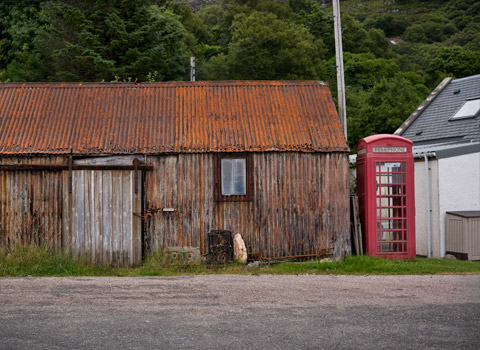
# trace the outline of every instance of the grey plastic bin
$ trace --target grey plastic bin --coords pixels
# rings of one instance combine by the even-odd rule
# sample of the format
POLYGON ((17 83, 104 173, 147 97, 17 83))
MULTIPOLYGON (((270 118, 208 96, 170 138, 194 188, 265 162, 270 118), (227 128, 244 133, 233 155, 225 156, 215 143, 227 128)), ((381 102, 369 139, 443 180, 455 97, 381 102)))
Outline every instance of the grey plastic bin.
POLYGON ((468 260, 480 260, 480 211, 453 211, 449 212, 446 212, 446 253, 454 255, 458 258, 468 260))

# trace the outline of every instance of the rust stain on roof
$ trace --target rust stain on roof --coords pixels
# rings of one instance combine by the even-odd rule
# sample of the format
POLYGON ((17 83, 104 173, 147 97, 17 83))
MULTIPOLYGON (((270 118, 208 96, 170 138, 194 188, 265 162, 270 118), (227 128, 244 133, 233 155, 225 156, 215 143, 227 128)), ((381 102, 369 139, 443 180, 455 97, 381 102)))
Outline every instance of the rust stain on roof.
POLYGON ((212 82, 118 83, 0 83, 0 154, 35 154, 39 153, 56 154, 98 154, 232 152, 253 151, 294 151, 313 152, 348 151, 328 85, 324 82, 306 81, 216 81, 212 82))

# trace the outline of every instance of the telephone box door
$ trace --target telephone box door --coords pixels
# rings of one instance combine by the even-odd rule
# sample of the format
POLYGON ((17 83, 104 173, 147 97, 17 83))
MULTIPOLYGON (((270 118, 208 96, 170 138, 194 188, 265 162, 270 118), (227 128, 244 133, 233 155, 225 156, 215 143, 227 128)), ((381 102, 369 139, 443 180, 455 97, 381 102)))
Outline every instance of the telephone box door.
POLYGON ((415 258, 414 188, 413 157, 411 150, 411 141, 397 136, 389 135, 375 135, 361 140, 358 144, 357 169, 358 192, 362 226, 365 237, 365 250, 368 255, 395 258, 415 258))

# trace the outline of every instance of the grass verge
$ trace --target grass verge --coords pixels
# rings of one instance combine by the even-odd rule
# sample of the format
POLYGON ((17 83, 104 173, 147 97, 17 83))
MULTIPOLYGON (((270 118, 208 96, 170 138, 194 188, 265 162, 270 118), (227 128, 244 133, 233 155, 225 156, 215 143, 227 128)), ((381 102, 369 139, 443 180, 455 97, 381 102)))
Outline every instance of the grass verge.
POLYGON ((286 263, 270 266, 267 273, 286 274, 339 274, 362 275, 381 275, 424 274, 463 273, 480 273, 480 262, 440 259, 434 259, 418 258, 405 260, 377 258, 366 256, 352 256, 338 261, 327 262, 317 261, 305 262, 300 264, 290 263, 286 263))
POLYGON ((242 264, 235 263, 223 265, 209 265, 205 264, 193 265, 176 264, 171 262, 160 252, 149 253, 141 267, 131 268, 100 267, 86 261, 75 260, 66 254, 54 252, 47 248, 30 246, 20 246, 13 249, 0 249, 0 276, 143 276, 163 276, 186 275, 219 274, 244 274, 248 275, 267 274, 335 274, 368 275, 434 274, 467 273, 480 273, 480 262, 475 262, 455 260, 418 258, 404 261, 383 259, 364 256, 360 257, 353 256, 337 261, 313 261, 297 263, 288 262, 275 264, 260 264, 254 267, 246 267, 242 264))

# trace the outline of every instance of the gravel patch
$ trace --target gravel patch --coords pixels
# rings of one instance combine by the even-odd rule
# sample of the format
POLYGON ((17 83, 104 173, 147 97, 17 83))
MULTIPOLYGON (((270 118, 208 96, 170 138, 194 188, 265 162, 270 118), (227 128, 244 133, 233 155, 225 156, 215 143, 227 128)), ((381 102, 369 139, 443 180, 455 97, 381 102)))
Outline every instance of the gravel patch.
POLYGON ((11 349, 31 348, 38 349, 72 348, 141 349, 165 348, 192 349, 293 349, 351 348, 358 349, 409 347, 480 349, 480 274, 464 275, 398 276, 290 275, 216 275, 179 277, 117 278, 113 277, 85 278, 0 278, 0 348, 11 349))

